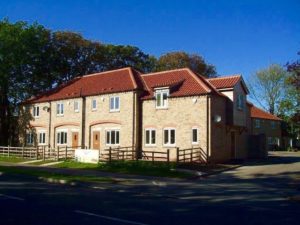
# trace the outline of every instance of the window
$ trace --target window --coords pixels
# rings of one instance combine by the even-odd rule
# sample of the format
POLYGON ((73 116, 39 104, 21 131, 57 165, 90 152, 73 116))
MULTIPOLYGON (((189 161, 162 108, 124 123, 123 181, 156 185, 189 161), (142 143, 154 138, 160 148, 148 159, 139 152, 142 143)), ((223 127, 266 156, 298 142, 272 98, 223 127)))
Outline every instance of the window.
POLYGON ((39 135, 39 144, 45 144, 46 143, 45 139, 46 141, 46 133, 44 132, 40 132, 39 135))
POLYGON ((169 90, 156 90, 155 96, 156 100, 156 108, 160 109, 161 108, 168 108, 168 102, 169 90))
POLYGON ((57 103, 57 115, 61 116, 64 115, 64 104, 62 103, 57 103))
POLYGON ((97 110, 97 100, 96 99, 92 99, 92 109, 93 111, 97 110))
POLYGON ((110 97, 110 110, 111 112, 116 111, 120 111, 120 99, 117 95, 116 97, 110 97))
POLYGON ((67 132, 65 131, 61 131, 57 133, 57 144, 67 144, 67 132))
POLYGON ((276 122, 275 121, 271 121, 271 128, 274 129, 276 128, 276 122))
POLYGON ((164 130, 164 142, 163 142, 165 146, 175 146, 176 141, 175 130, 174 128, 167 128, 165 129, 164 130))
POLYGON ((193 128, 192 131, 192 144, 198 144, 198 129, 197 128, 193 128))
POLYGON ((146 129, 145 132, 145 145, 152 146, 150 145, 155 145, 156 143, 156 130, 154 129, 146 129))
POLYGON ((242 94, 238 94, 237 97, 237 107, 239 110, 243 110, 244 106, 244 96, 242 94))
POLYGON ((28 145, 32 145, 34 141, 34 137, 32 132, 28 133, 26 135, 26 142, 28 145))
POLYGON ((74 104, 74 110, 75 112, 79 112, 79 101, 75 101, 74 104))
POLYGON ((107 130, 106 133, 106 144, 109 145, 119 145, 120 139, 120 131, 118 130, 107 130))
POLYGON ((260 128, 260 120, 259 119, 255 119, 255 128, 260 128))
POLYGON ((280 146, 280 138, 276 137, 268 137, 267 140, 268 144, 271 145, 275 145, 280 146))
POLYGON ((33 109, 33 116, 35 117, 39 117, 39 106, 34 106, 33 109))

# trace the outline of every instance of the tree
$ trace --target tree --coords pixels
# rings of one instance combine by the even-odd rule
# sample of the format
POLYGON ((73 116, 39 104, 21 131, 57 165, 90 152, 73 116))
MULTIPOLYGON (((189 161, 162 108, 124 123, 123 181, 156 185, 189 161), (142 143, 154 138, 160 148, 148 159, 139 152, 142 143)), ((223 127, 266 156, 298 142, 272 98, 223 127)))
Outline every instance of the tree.
POLYGON ((186 67, 190 68, 192 70, 197 73, 207 77, 212 77, 216 76, 215 66, 206 63, 202 56, 195 54, 189 54, 185 52, 172 52, 163 55, 159 58, 157 62, 156 71, 159 71, 168 70, 186 67))
POLYGON ((267 68, 257 71, 250 79, 250 88, 252 93, 252 97, 254 97, 259 104, 268 111, 273 114, 281 114, 284 109, 287 105, 287 96, 289 89, 289 87, 286 81, 289 79, 290 75, 284 68, 277 64, 272 64, 267 68))

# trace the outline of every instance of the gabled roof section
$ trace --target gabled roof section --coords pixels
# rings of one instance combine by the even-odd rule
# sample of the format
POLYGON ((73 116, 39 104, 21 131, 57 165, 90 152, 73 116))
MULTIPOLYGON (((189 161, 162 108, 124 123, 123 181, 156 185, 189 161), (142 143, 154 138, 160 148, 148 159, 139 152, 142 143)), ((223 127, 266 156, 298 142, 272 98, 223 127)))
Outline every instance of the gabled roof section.
POLYGON ((241 82, 241 84, 246 94, 247 93, 248 95, 249 91, 244 81, 242 76, 240 75, 232 75, 230 76, 226 76, 222 77, 212 78, 207 79, 211 84, 219 90, 224 89, 233 89, 235 85, 239 82, 241 82))
POLYGON ((67 99, 80 97, 85 96, 89 96, 101 94, 122 92, 131 91, 138 89, 141 81, 136 79, 136 77, 140 76, 138 71, 136 71, 129 67, 125 68, 109 71, 87 75, 80 77, 75 78, 72 80, 52 90, 30 99, 23 103, 34 103, 51 101, 67 99))
POLYGON ((283 120, 278 117, 259 108, 253 105, 252 103, 248 102, 247 104, 249 105, 250 109, 250 117, 253 118, 257 118, 261 119, 270 120, 280 121, 283 120))
POLYGON ((197 75, 187 68, 181 68, 183 69, 178 69, 160 72, 145 74, 141 76, 147 88, 147 92, 143 99, 150 99, 154 97, 154 89, 157 88, 164 87, 172 89, 170 93, 170 97, 179 97, 199 95, 203 95, 208 94, 212 92, 212 90, 204 81, 200 79, 197 75))

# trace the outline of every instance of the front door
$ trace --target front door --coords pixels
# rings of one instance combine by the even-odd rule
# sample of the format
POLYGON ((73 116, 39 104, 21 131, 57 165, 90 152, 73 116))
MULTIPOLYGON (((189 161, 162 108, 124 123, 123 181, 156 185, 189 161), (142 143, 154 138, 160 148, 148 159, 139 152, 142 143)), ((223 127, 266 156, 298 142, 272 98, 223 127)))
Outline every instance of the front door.
POLYGON ((72 148, 77 148, 78 146, 78 132, 72 132, 72 148))
POLYGON ((100 131, 94 131, 93 134, 93 149, 100 149, 100 131))
POLYGON ((236 139, 235 132, 231 132, 231 158, 234 159, 235 159, 235 156, 236 152, 235 154, 236 148, 236 139))

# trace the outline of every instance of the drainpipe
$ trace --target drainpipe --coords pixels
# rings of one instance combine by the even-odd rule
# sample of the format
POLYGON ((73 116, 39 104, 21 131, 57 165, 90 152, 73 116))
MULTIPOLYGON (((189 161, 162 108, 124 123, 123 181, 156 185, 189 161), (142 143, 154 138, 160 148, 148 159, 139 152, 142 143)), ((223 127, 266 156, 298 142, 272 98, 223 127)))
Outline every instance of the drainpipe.
POLYGON ((206 151, 207 157, 207 163, 209 160, 209 154, 210 150, 209 152, 210 146, 210 132, 211 134, 210 129, 210 111, 211 113, 210 106, 211 106, 210 102, 211 100, 210 95, 207 95, 207 147, 206 151))
POLYGON ((50 101, 49 102, 49 121, 48 136, 48 147, 50 148, 51 147, 50 143, 51 137, 51 123, 52 111, 51 113, 52 109, 52 105, 50 101))
POLYGON ((82 128, 81 135, 82 133, 81 140, 81 146, 84 147, 85 147, 85 135, 86 131, 85 133, 86 123, 85 125, 86 121, 85 119, 86 115, 86 98, 84 97, 82 97, 82 121, 81 119, 82 128))
POLYGON ((132 118, 133 120, 132 129, 133 127, 132 132, 132 138, 133 136, 132 141, 132 145, 133 147, 136 139, 135 134, 135 128, 136 130, 135 126, 136 122, 135 124, 136 114, 136 91, 134 91, 133 94, 133 118, 132 118))

